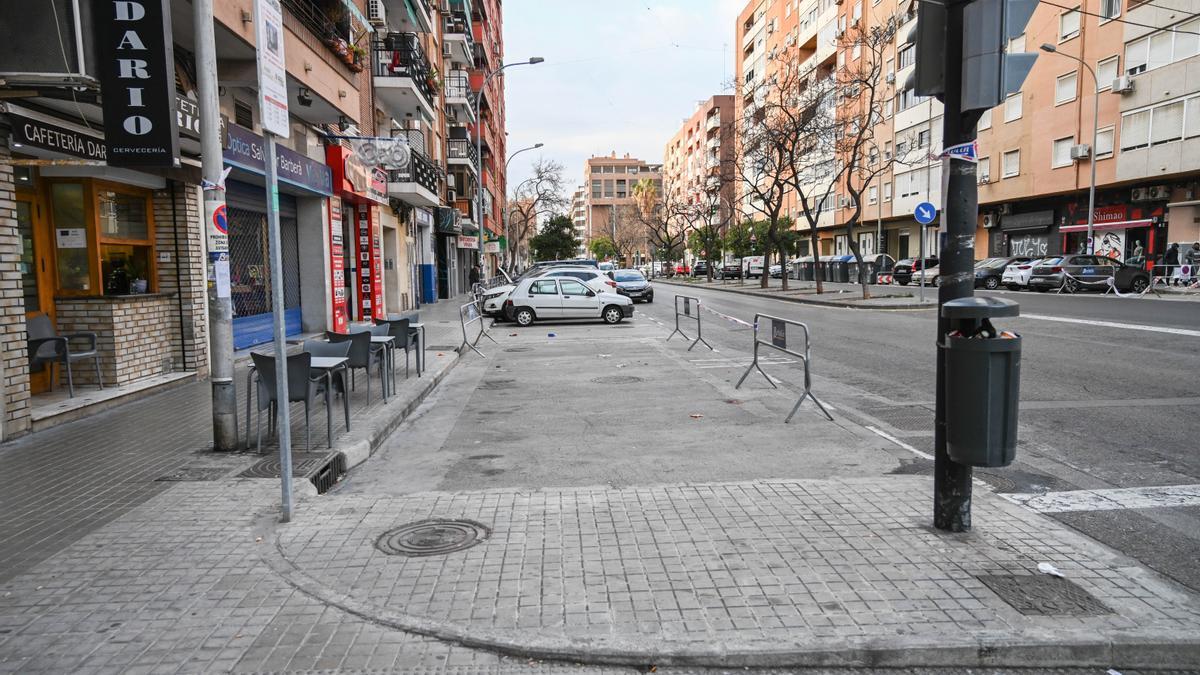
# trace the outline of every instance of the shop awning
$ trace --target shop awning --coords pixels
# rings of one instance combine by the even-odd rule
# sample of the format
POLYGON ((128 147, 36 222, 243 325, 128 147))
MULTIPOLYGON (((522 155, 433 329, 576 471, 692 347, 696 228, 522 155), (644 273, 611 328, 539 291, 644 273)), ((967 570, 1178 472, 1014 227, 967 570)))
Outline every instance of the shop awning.
MULTIPOLYGON (((1096 223, 1092 226, 1093 230, 1103 230, 1126 229, 1141 227, 1147 227, 1153 225, 1154 219, 1140 219, 1138 220, 1131 220, 1114 222, 1096 223)), ((1059 228, 1059 232, 1071 232, 1086 231, 1088 227, 1086 223, 1063 226, 1059 228)))

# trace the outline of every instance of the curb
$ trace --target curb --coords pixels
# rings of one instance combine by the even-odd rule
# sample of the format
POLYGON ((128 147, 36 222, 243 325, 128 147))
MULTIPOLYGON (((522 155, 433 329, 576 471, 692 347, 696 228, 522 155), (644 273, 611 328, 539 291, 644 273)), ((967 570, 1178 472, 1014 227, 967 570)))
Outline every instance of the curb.
POLYGON ((656 283, 685 288, 698 288, 706 290, 714 290, 743 295, 767 298, 803 304, 832 307, 871 310, 900 310, 935 309, 935 305, 914 303, 882 306, 873 306, 833 300, 818 300, 809 298, 784 296, 774 293, 726 288, 715 286, 699 286, 692 284, 661 280, 656 283))
POLYGON ((582 664, 645 667, 649 665, 724 668, 874 667, 879 668, 945 667, 952 668, 1020 667, 1063 668, 1069 667, 1189 669, 1200 661, 1200 642, 1122 635, 1098 639, 1093 635, 1080 635, 1077 642, 1049 644, 1024 636, 1013 638, 959 638, 944 636, 936 641, 893 639, 843 639, 838 646, 807 648, 800 645, 772 650, 726 650, 707 641, 693 640, 659 648, 647 647, 645 641, 616 640, 604 637, 585 640, 513 633, 494 629, 471 629, 439 620, 425 619, 373 605, 326 587, 286 558, 274 533, 281 524, 264 519, 254 534, 275 539, 261 554, 263 561, 289 585, 305 595, 374 624, 478 649, 521 658, 582 664))

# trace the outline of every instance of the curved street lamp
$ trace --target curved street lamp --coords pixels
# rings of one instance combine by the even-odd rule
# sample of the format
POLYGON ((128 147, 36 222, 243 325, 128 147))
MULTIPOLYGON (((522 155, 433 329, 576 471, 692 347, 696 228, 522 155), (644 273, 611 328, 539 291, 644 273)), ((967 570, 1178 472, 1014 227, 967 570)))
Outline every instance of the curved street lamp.
POLYGON ((476 146, 477 187, 475 201, 475 216, 477 220, 479 264, 481 268, 484 260, 484 245, 485 235, 482 210, 482 192, 484 187, 482 159, 482 145, 483 123, 481 112, 482 96, 492 78, 501 73, 507 68, 524 65, 535 65, 544 62, 544 57, 532 57, 527 60, 503 65, 485 76, 484 80, 475 98, 476 146))
MULTIPOLYGON (((509 237, 509 231, 508 220, 509 216, 507 208, 507 185, 502 198, 502 222, 505 239, 508 243, 509 250, 512 251, 512 242, 508 241, 509 237)), ((543 147, 545 143, 539 142, 533 145, 523 148, 511 153, 505 163, 505 176, 507 181, 508 171, 508 166, 515 157, 523 152, 543 147)))
POLYGON ((1096 184, 1096 161, 1098 129, 1099 122, 1098 115, 1098 106, 1100 95, 1098 79, 1096 72, 1088 63, 1081 58, 1058 51, 1055 45, 1044 43, 1039 49, 1048 53, 1055 53, 1078 62, 1091 74, 1095 86, 1093 98, 1093 124, 1091 149, 1089 154, 1090 170, 1089 197, 1088 202, 1086 244, 1086 251, 1089 255, 1094 254, 1094 247, 1093 234, 1096 184))

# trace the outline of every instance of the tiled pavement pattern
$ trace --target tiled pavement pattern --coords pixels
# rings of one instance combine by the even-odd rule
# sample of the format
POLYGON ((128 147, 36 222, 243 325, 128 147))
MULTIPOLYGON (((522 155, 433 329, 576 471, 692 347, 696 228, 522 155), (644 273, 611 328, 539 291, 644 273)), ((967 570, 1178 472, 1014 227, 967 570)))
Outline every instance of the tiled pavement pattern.
MULTIPOLYGON (((188 465, 216 462, 211 451, 210 385, 205 381, 191 383, 105 412, 0 445, 4 487, 0 492, 0 582, 7 581, 172 485, 155 480, 188 465)), ((444 302, 421 308, 429 345, 458 345, 461 341, 456 304, 444 302)), ((325 417, 322 405, 313 411, 313 441, 318 450, 324 447, 325 417)), ((245 434, 245 371, 239 368, 236 380, 239 392, 239 433, 245 434)), ((293 445, 303 447, 303 415, 293 412, 293 445)), ((352 396, 352 417, 363 417, 364 389, 362 385, 352 396)), ((231 468, 251 463, 251 457, 226 457, 231 468)), ((342 430, 340 401, 335 400, 335 434, 342 430)), ((379 407, 377 384, 371 415, 379 407)), ((264 451, 276 445, 264 442, 264 451)), ((402 362, 397 377, 404 377, 402 362)))
POLYGON ((974 533, 960 536, 935 535, 928 527, 930 479, 908 476, 837 481, 769 482, 618 489, 593 488, 431 493, 399 498, 349 496, 305 503, 295 523, 278 529, 283 554, 331 600, 343 592, 395 625, 424 625, 443 636, 484 636, 498 644, 515 643, 543 649, 652 651, 685 648, 698 654, 765 653, 801 644, 807 649, 927 645, 962 646, 998 640, 1045 644, 1118 638, 1200 638, 1200 606, 1188 595, 1086 539, 985 492, 976 494, 974 533), (1023 616, 999 599, 975 575, 1036 573, 1038 562, 1049 562, 1114 611, 1102 616, 1023 616), (473 519, 493 528, 491 539, 464 551, 442 556, 410 558, 385 555, 373 546, 383 532, 402 523, 435 517, 473 519))

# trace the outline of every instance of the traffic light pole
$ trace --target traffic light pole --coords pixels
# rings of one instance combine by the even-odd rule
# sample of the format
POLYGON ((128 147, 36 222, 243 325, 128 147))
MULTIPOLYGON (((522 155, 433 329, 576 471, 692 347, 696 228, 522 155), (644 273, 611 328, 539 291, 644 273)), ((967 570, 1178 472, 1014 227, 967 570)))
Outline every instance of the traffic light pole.
MULTIPOLYGON (((947 179, 943 215, 946 232, 939 255, 939 271, 937 343, 941 345, 950 329, 950 322, 942 316, 941 307, 949 300, 974 296, 973 261, 978 202, 975 162, 947 158, 942 160, 947 179)), ((946 429, 945 349, 939 346, 936 359, 936 378, 934 501, 934 524, 937 529, 953 532, 965 532, 971 528, 972 467, 952 462, 947 452, 946 429)), ((977 124, 981 110, 961 111, 963 36, 963 16, 965 3, 946 6, 945 79, 943 125, 943 148, 975 141, 977 124)))

